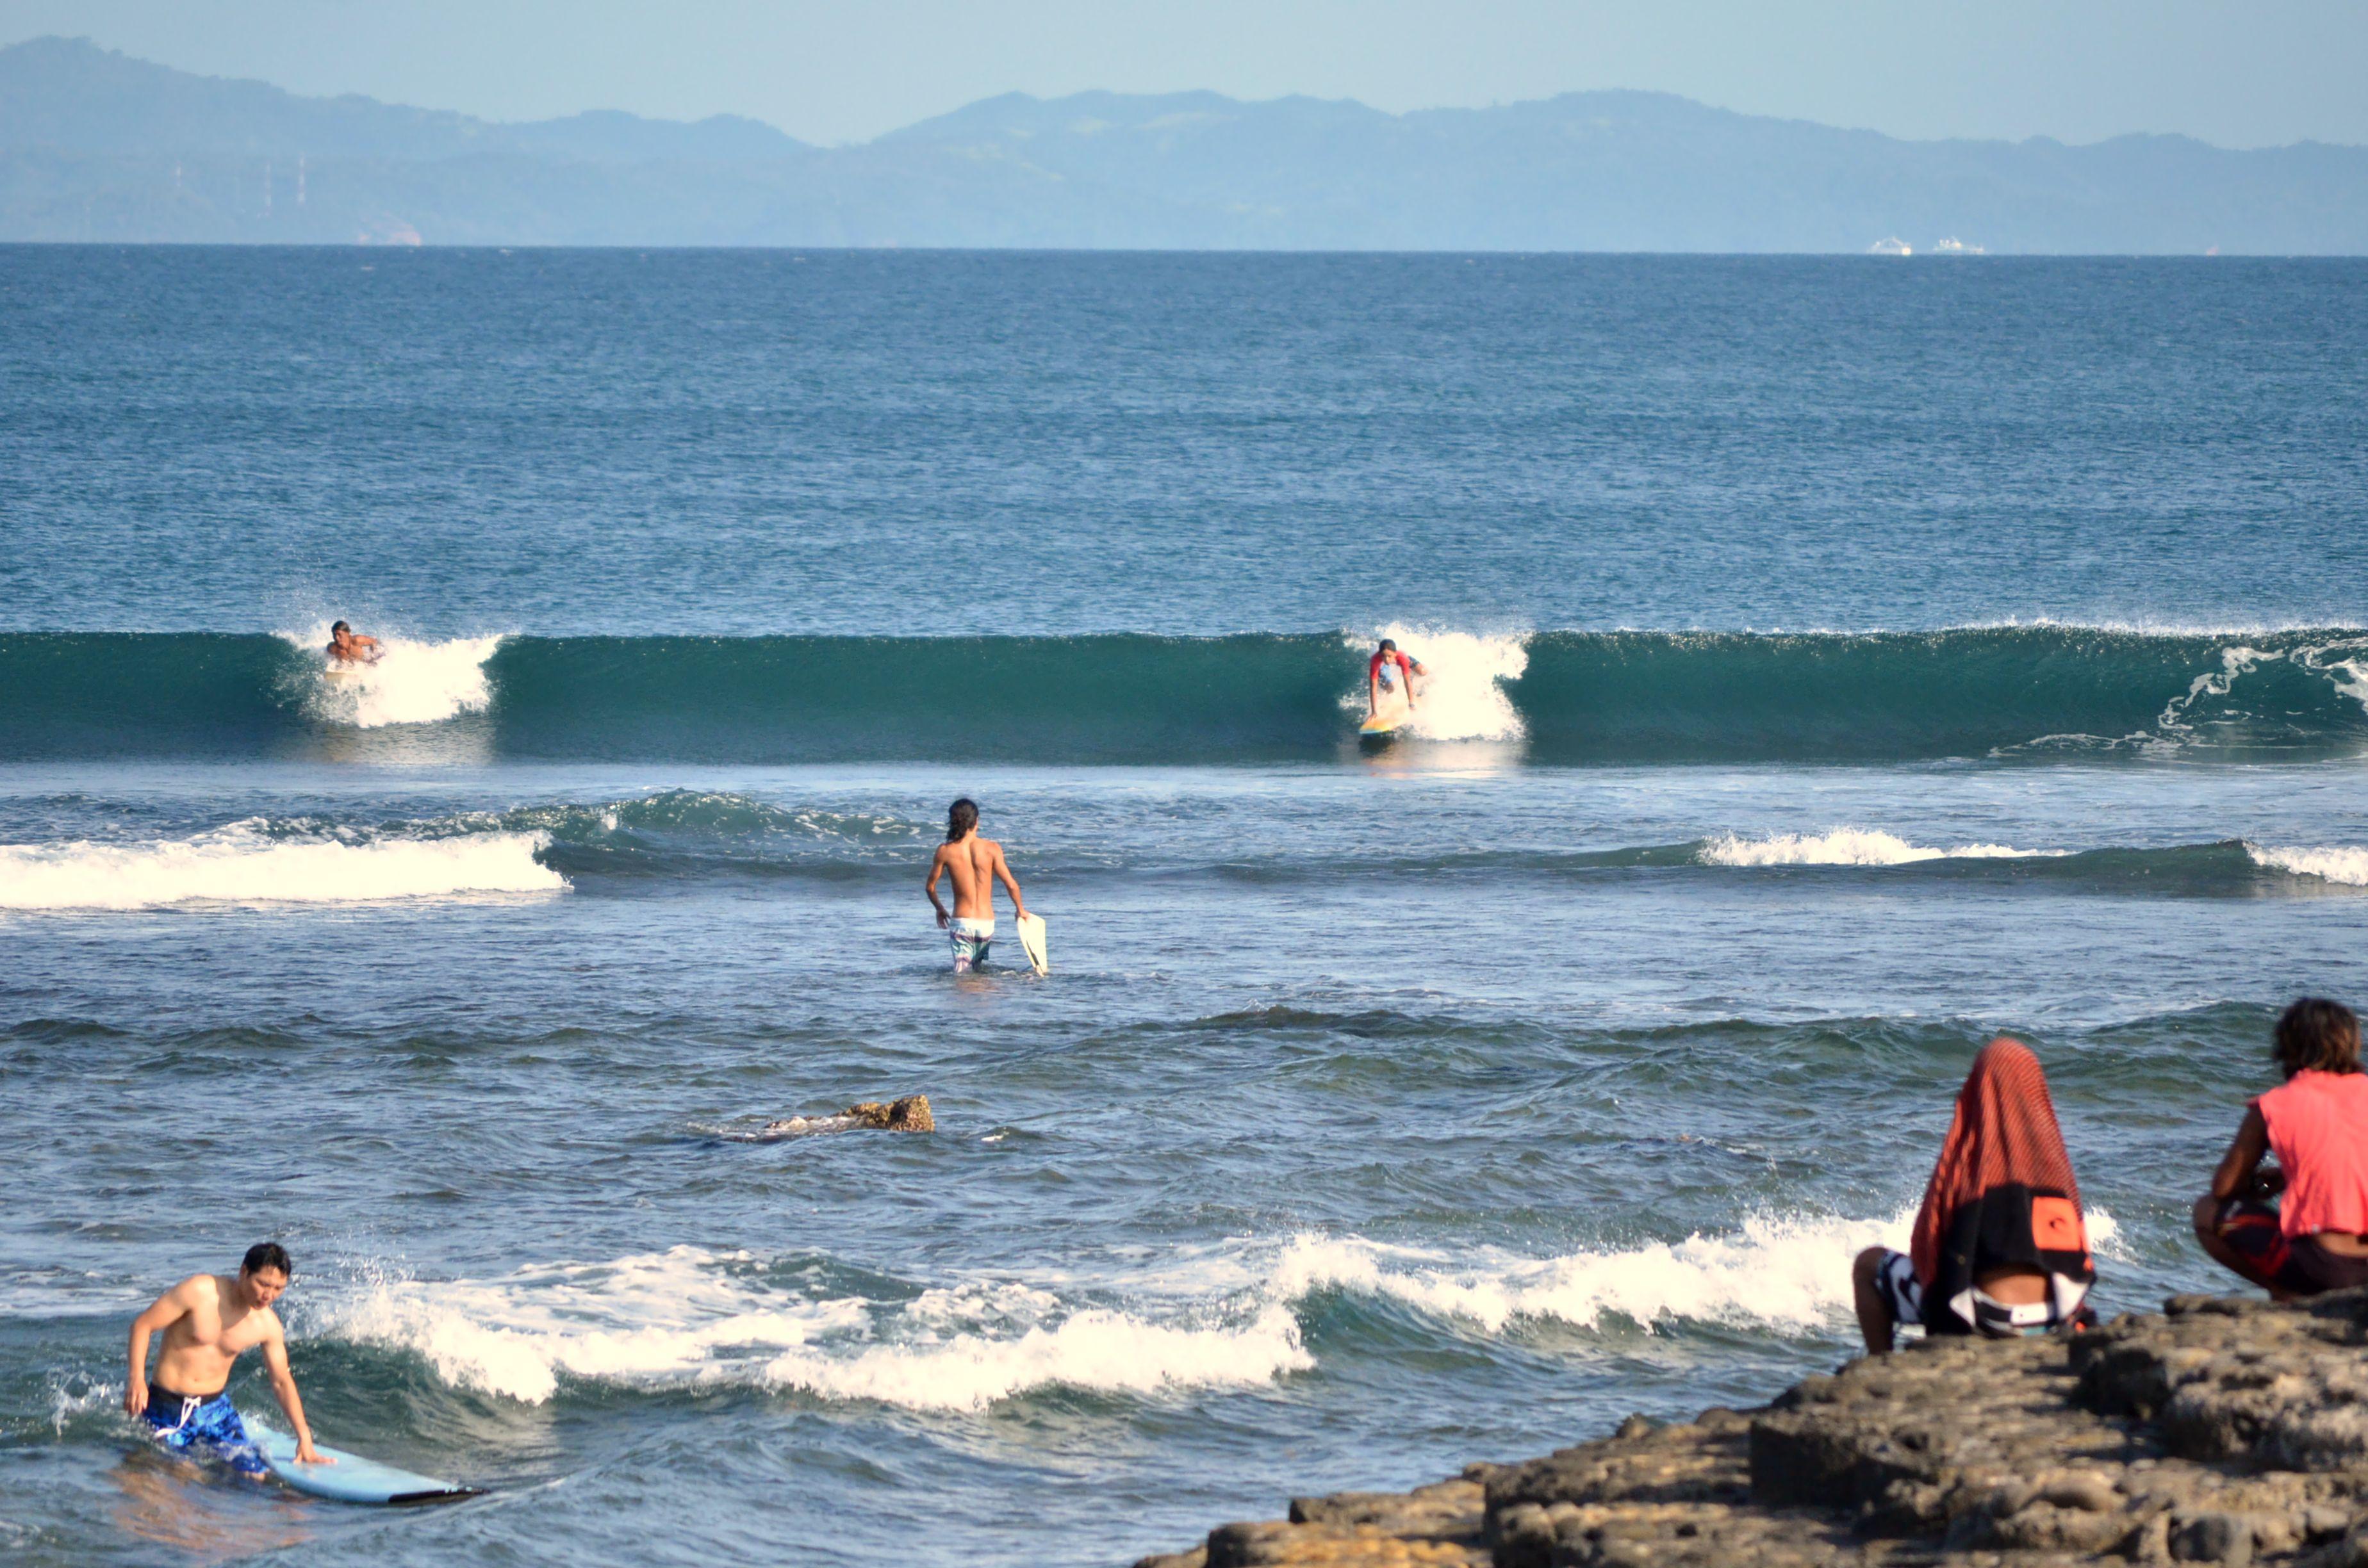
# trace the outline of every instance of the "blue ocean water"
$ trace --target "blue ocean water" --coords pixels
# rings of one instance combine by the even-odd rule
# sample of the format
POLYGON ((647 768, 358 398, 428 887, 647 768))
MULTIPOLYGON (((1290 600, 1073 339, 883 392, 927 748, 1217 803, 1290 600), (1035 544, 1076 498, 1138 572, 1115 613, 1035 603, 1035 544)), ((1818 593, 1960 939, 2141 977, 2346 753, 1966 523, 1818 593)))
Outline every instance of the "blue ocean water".
POLYGON ((33 1562, 1121 1562, 1311 1490, 1406 1484, 1597 1434, 1623 1415, 1756 1402, 1849 1352, 1848 1257, 1905 1230, 1971 1053, 2009 1029, 2046 1063, 2098 1236, 2106 1311, 2214 1283, 2183 1212, 2267 1066, 2269 1020, 2305 990, 2361 999, 2368 873, 2368 269, 2353 263, 297 251, 0 248, 0 1544, 33 1562), (462 1507, 388 1517, 248 1492, 158 1460, 119 1412, 124 1324, 154 1293, 269 1234, 297 1254, 290 1354, 324 1439, 492 1490, 462 1507), (1053 972, 952 977, 917 884, 954 794, 974 794, 1052 931, 1053 972), (1433 671, 1417 733, 1378 753, 1352 738, 1363 649, 1388 631, 1433 671), (768 1121, 926 1091, 937 1133, 763 1132, 768 1121), (309 650, 336 615, 390 643, 367 677, 331 683, 309 650))

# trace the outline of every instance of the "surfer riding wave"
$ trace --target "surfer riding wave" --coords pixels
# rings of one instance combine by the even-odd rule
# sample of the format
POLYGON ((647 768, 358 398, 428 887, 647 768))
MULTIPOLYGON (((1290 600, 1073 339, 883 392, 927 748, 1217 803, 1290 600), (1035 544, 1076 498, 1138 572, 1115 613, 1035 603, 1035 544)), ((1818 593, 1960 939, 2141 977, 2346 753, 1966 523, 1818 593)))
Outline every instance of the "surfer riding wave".
POLYGON ((1368 722, 1382 719, 1385 713, 1399 717, 1410 716, 1417 705, 1415 676, 1429 675, 1424 665, 1399 651, 1395 639, 1383 638, 1368 664, 1368 722))

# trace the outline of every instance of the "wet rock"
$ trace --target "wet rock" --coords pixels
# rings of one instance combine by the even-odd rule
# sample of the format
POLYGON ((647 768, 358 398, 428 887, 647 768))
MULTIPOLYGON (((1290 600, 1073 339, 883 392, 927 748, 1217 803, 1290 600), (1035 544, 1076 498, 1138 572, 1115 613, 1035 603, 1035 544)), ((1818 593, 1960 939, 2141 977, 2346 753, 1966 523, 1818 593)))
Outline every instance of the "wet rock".
POLYGON ((1931 1340, 1807 1380, 1757 1411, 1713 1410, 1668 1426, 1633 1416, 1612 1436, 1517 1464, 1473 1466, 1460 1478, 1406 1494, 1353 1493, 1292 1500, 1290 1520, 1222 1528, 1197 1552, 1145 1561, 1146 1568, 1224 1568, 1225 1564, 1490 1563, 1504 1568, 1907 1568, 1908 1564, 2044 1568, 2077 1562, 2292 1564, 2296 1568, 2368 1568, 2368 1290, 2297 1305, 2217 1297, 2174 1297, 2160 1314, 2129 1314, 2087 1335, 2014 1341, 1931 1340))
POLYGON ((936 1126, 927 1095, 912 1095, 883 1104, 877 1102, 860 1102, 848 1108, 844 1114, 864 1127, 891 1131, 932 1131, 936 1126))
POLYGON ((789 1118, 768 1122, 760 1136, 768 1140, 862 1129, 928 1132, 936 1130, 933 1116, 927 1095, 912 1095, 888 1102, 860 1102, 835 1115, 789 1118))

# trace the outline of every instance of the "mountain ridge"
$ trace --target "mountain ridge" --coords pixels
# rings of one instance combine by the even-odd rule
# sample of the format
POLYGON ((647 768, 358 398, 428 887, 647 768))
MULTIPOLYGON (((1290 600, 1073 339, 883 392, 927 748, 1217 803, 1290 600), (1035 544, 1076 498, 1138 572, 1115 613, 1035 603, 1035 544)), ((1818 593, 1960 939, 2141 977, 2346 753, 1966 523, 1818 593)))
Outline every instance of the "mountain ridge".
POLYGON ((1575 92, 1508 105, 1387 112, 1354 101, 1298 96, 1250 103, 1212 92, 994 96, 850 146, 819 147, 744 116, 672 122, 607 109, 539 121, 499 122, 352 96, 308 98, 257 81, 193 75, 74 40, 45 38, 0 49, 0 241, 751 245, 1213 249, 1858 252, 1892 234, 1922 248, 1949 234, 1998 252, 2368 254, 2368 149, 2316 142, 2235 152, 2178 135, 2135 133, 2095 142, 1899 140, 1876 131, 1740 113, 1649 90, 1575 92))

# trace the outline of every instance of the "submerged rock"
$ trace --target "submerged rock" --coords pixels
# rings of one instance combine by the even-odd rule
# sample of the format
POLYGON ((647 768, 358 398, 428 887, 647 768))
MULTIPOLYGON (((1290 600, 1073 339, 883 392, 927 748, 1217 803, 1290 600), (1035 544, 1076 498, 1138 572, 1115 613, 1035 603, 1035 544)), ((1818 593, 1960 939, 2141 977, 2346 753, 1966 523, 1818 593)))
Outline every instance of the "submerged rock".
POLYGON ((814 1117, 794 1117, 768 1122, 758 1137, 766 1140, 863 1129, 911 1131, 934 1131, 935 1122, 927 1095, 911 1095, 888 1102, 860 1102, 836 1114, 814 1117))
POLYGON ((1855 1568, 1937 1563, 2025 1568, 2079 1562, 2294 1564, 2296 1568, 2368 1568, 2368 1290, 2290 1304, 2217 1297, 2173 1297, 2161 1313, 2127 1315, 2089 1333, 2025 1340, 1928 1339, 1806 1381, 1756 1411, 1713 1410, 1669 1426, 1632 1416, 1614 1435, 1519 1464, 1474 1466, 1459 1478, 1402 1494, 1357 1493, 1292 1500, 1289 1520, 1223 1527, 1189 1552, 1144 1559, 1138 1568, 1440 1563, 1524 1568, 1855 1568))

